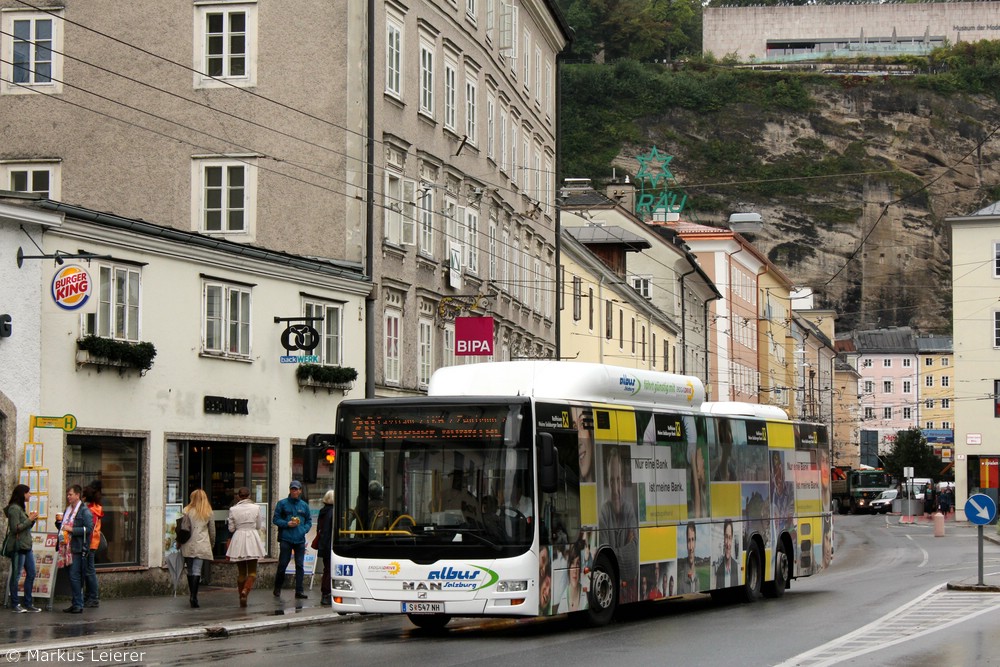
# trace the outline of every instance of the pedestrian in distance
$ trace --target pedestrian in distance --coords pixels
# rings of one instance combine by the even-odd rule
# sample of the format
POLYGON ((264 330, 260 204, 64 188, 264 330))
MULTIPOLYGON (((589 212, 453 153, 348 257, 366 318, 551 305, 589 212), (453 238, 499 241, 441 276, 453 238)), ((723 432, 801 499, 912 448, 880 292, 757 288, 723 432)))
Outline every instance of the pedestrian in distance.
POLYGON ((99 482, 95 482, 83 489, 82 497, 92 515, 94 524, 88 552, 85 557, 84 578, 85 599, 84 606, 90 608, 99 608, 99 588, 95 565, 95 559, 101 540, 101 530, 104 511, 101 502, 102 495, 99 486, 99 482))
POLYGON ((309 504, 301 498, 303 488, 301 482, 294 480, 290 483, 289 495, 276 504, 271 522, 278 528, 279 546, 279 558, 275 577, 273 593, 274 597, 280 597, 285 577, 285 572, 294 551, 295 565, 295 599, 304 599, 308 597, 304 592, 304 562, 306 546, 305 537, 312 525, 309 504))
POLYGON ((321 606, 328 606, 332 604, 331 555, 332 538, 334 511, 334 490, 328 490, 322 498, 323 506, 320 511, 317 522, 317 546, 318 554, 323 564, 323 573, 321 583, 321 606))
POLYGON ((93 529, 93 519, 89 509, 82 499, 82 488, 79 484, 70 486, 67 492, 67 506, 64 512, 56 515, 56 526, 61 535, 60 554, 63 566, 68 569, 71 592, 71 605, 62 611, 68 613, 81 614, 84 608, 83 583, 87 555, 90 550, 90 540, 93 529))
POLYGON ((38 516, 36 511, 26 512, 31 490, 27 485, 20 484, 15 486, 5 511, 8 522, 7 543, 10 550, 11 568, 9 585, 11 608, 14 613, 38 612, 42 610, 33 605, 32 590, 35 577, 35 561, 32 549, 32 529, 38 516), (18 590, 19 577, 22 569, 25 573, 24 592, 19 601, 18 590))
POLYGON ((203 489, 195 489, 190 496, 190 503, 183 508, 183 512, 188 515, 191 523, 191 537, 180 547, 188 570, 189 600, 191 608, 199 608, 198 593, 204 563, 213 559, 213 546, 215 542, 216 534, 213 510, 206 494, 203 489))
POLYGON ((254 586, 257 573, 257 561, 266 556, 266 550, 258 532, 265 527, 264 519, 261 515, 259 506, 250 499, 250 488, 240 487, 237 493, 237 503, 229 509, 227 522, 231 537, 226 555, 232 561, 236 562, 238 573, 237 577, 240 607, 247 607, 249 595, 254 586))

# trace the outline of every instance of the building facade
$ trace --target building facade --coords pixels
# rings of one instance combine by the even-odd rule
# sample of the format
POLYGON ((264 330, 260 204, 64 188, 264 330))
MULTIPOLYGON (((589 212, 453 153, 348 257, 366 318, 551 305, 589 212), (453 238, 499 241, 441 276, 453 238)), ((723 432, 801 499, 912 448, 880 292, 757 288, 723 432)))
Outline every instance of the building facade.
POLYGON ((1000 38, 1000 25, 996 2, 934 2, 928 3, 869 3, 847 4, 769 5, 734 7, 705 7, 703 15, 703 51, 719 58, 734 54, 741 62, 787 62, 868 56, 926 55, 935 48, 964 41, 994 40, 1000 38))
POLYGON ((1000 308, 997 304, 1000 297, 1000 203, 993 204, 967 216, 949 218, 952 239, 953 297, 955 460, 956 516, 964 519, 964 506, 969 495, 981 492, 997 498, 1000 466, 1000 432, 996 427, 1000 413, 1000 308))

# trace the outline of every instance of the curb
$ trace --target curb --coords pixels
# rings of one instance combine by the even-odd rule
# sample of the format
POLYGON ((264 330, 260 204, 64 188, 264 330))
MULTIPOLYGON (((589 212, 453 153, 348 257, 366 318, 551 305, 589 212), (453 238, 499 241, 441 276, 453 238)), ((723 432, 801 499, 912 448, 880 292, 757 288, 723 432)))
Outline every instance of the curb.
POLYGON ((100 637, 81 638, 34 646, 14 646, 0 649, 0 655, 10 663, 15 663, 23 659, 38 659, 41 654, 61 654, 131 648, 236 636, 262 632, 273 632, 298 627, 360 620, 362 616, 357 614, 343 615, 332 612, 322 615, 311 615, 300 618, 279 618, 264 620, 250 620, 212 626, 177 628, 139 633, 100 637))

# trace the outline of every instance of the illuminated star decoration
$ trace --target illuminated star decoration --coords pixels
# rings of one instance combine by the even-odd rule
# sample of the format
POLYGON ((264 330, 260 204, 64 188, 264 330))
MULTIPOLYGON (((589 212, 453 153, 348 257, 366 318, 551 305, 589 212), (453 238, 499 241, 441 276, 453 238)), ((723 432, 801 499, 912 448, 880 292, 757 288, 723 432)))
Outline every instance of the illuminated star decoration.
POLYGON ((648 181, 651 188, 656 188, 661 180, 669 180, 674 178, 669 170, 668 165, 673 158, 671 155, 661 155, 655 146, 647 153, 636 157, 640 167, 635 177, 641 181, 648 181))

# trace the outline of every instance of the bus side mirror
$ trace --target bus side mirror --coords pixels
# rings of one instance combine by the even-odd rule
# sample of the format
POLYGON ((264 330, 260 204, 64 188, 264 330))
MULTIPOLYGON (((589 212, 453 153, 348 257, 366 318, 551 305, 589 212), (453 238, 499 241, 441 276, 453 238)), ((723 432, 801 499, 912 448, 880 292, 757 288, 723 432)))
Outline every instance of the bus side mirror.
POLYGON ((548 433, 540 433, 538 436, 539 460, 539 487, 542 493, 553 493, 557 491, 558 485, 558 457, 552 434, 548 433))

